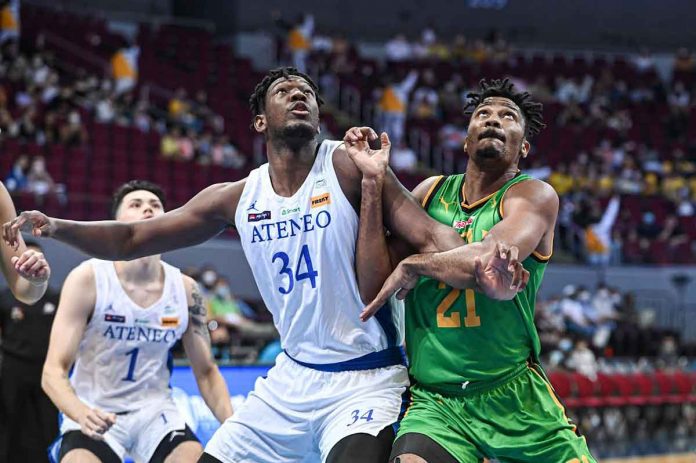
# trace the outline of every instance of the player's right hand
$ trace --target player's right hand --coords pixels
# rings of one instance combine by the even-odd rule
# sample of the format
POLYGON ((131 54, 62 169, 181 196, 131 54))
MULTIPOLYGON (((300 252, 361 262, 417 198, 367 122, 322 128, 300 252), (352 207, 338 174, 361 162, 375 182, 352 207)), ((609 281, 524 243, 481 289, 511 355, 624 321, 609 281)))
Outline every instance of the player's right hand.
POLYGON ((104 440, 103 434, 107 432, 116 421, 116 414, 105 412, 96 408, 87 408, 84 414, 79 418, 78 423, 80 424, 82 433, 91 438, 97 440, 104 440))
POLYGON ((52 219, 41 212, 35 211, 25 211, 20 214, 12 221, 3 224, 3 238, 5 242, 15 250, 19 247, 19 241, 18 236, 21 231, 31 232, 34 237, 50 237, 54 233, 55 229, 52 219))

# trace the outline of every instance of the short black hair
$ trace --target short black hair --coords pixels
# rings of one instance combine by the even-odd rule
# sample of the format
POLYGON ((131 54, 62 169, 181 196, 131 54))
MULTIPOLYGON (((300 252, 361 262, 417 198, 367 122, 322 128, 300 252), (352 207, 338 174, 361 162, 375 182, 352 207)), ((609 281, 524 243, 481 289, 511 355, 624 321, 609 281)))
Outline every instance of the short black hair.
POLYGON ((546 126, 543 121, 543 104, 532 100, 531 95, 527 92, 515 92, 514 85, 508 78, 503 79, 494 79, 489 82, 482 78, 479 83, 480 89, 480 93, 472 92, 467 95, 469 101, 465 109, 465 114, 471 115, 476 108, 487 98, 492 97, 500 97, 508 99, 514 102, 521 109, 525 122, 525 137, 528 138, 538 134, 546 126))
POLYGON ((148 191, 156 195, 161 202, 163 207, 166 207, 166 196, 162 188, 158 185, 149 181, 139 180, 132 180, 123 184, 115 191, 112 197, 111 212, 111 218, 115 219, 118 210, 125 196, 135 191, 143 190, 148 191))
POLYGON ((265 107, 265 98, 270 85, 279 78, 284 78, 288 79, 291 75, 300 77, 306 81, 314 91, 316 95, 316 99, 319 106, 323 105, 324 101, 318 94, 318 87, 314 81, 306 74, 293 67, 279 67, 268 72, 260 82, 256 85, 254 90, 249 99, 249 103, 252 114, 252 118, 264 111, 265 107))

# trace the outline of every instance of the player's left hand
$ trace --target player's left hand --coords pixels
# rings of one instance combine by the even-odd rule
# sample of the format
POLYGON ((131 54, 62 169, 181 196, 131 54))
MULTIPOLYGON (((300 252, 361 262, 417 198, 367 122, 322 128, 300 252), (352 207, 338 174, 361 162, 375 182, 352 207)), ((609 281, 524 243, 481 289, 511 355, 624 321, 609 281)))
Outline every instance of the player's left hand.
POLYGON ((517 293, 525 288, 529 279, 529 273, 523 266, 519 259, 519 249, 515 246, 509 246, 503 242, 498 242, 485 267, 483 265, 480 257, 476 257, 474 272, 477 286, 476 290, 484 294, 490 298, 498 300, 510 300, 514 298, 517 293))
POLYGON ((375 131, 369 127, 353 127, 346 132, 343 140, 348 154, 363 175, 363 179, 383 179, 388 167, 391 145, 388 135, 384 132, 378 137, 375 131), (369 142, 379 138, 381 145, 379 150, 374 150, 370 149, 369 142))
POLYGON ((398 264, 394 270, 384 283, 380 291, 373 301, 364 308, 360 315, 360 319, 364 322, 374 315, 381 307, 383 307, 391 295, 396 292, 396 299, 403 300, 411 289, 413 289, 418 281, 419 275, 409 269, 409 259, 407 258, 398 264))
POLYGON ((32 249, 27 249, 18 257, 12 257, 11 261, 18 274, 29 281, 34 284, 42 284, 49 279, 51 272, 50 266, 42 253, 32 249))

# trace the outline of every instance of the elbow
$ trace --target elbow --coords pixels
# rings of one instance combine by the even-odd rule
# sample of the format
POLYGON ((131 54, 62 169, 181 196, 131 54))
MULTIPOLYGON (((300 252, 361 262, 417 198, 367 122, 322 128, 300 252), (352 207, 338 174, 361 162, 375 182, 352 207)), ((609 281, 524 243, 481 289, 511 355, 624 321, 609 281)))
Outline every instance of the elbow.
POLYGON ((45 366, 43 367, 41 378, 41 387, 44 392, 50 397, 50 383, 51 385, 50 377, 45 366))

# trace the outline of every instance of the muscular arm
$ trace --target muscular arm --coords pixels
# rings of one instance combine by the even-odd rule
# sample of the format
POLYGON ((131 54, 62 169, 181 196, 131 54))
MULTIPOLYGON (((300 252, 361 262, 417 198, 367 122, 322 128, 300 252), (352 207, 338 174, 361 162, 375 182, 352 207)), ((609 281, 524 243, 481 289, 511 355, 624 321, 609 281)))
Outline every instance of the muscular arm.
MULTIPOLYGON (((156 218, 128 223, 113 221, 81 222, 57 219, 51 219, 31 218, 31 213, 24 213, 19 220, 26 216, 25 221, 39 220, 44 222, 35 223, 34 227, 39 229, 41 235, 46 234, 73 246, 94 257, 110 260, 128 260, 140 257, 159 254, 168 251, 201 243, 213 237, 234 221, 234 214, 246 181, 212 185, 199 193, 183 206, 156 218)), ((5 226, 6 240, 12 242, 15 231, 22 224, 18 223, 9 227, 5 226)))
POLYGON ((541 249, 544 254, 550 254, 552 249, 552 240, 559 202, 557 194, 548 184, 534 180, 529 180, 518 184, 510 188, 504 197, 503 210, 504 218, 493 227, 482 241, 459 247, 449 251, 411 256, 402 262, 406 271, 436 279, 456 288, 471 288, 475 286, 474 270, 476 257, 481 257, 484 266, 488 260, 501 242, 519 249, 518 260, 523 261, 536 250, 541 249))
POLYGON ((94 307, 96 298, 95 282, 92 267, 88 264, 82 264, 71 272, 66 279, 62 290, 60 300, 51 331, 49 346, 42 373, 41 384, 43 389, 58 409, 76 422, 81 422, 81 418, 89 411, 89 407, 78 398, 68 379, 70 369, 75 360, 78 349, 94 307))
POLYGON ((189 323, 182 339, 185 350, 191 364, 201 395, 219 422, 223 422, 233 414, 227 386, 215 362, 211 352, 211 343, 207 325, 206 309, 197 283, 188 277, 184 277, 187 294, 189 315, 189 323))
MULTIPOLYGON (((418 252, 432 252, 448 250, 462 245, 462 240, 453 229, 442 224, 429 217, 418 202, 398 180, 391 169, 387 169, 383 184, 382 199, 383 221, 393 236, 406 242, 418 252)), ((361 186, 362 174, 351 159, 343 146, 337 148, 333 158, 334 165, 342 191, 362 218, 361 203, 361 186)), ((422 192, 424 197, 427 189, 438 177, 433 177, 423 182, 413 193, 422 192)))
MULTIPOLYGON (((18 240, 18 246, 15 250, 4 242, 0 244, 0 259, 2 267, 2 272, 14 296, 19 300, 27 304, 33 304, 43 297, 47 287, 47 280, 40 283, 32 282, 21 276, 15 271, 12 261, 13 256, 18 258, 27 250, 24 242, 19 235, 18 240)), ((4 223, 14 219, 17 215, 11 198, 4 185, 0 182, 0 223, 4 223)))

